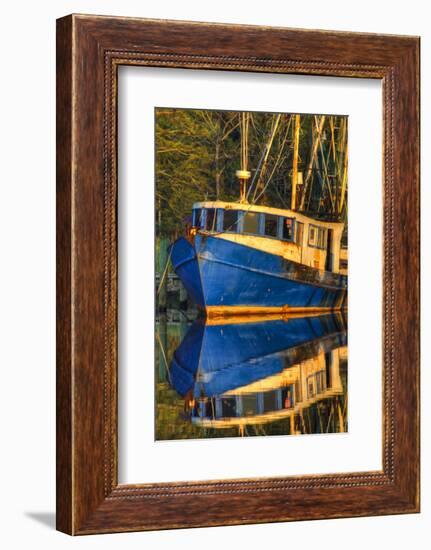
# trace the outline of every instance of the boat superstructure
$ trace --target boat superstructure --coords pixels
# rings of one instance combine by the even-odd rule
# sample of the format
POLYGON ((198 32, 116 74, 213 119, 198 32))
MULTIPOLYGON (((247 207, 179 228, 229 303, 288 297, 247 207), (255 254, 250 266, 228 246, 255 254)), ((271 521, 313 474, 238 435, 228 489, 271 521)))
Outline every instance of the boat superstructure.
POLYGON ((323 311, 346 308, 347 298, 347 276, 341 273, 340 260, 341 241, 344 223, 317 220, 295 211, 259 205, 250 205, 238 202, 207 201, 194 204, 191 224, 185 236, 177 240, 171 247, 171 258, 174 268, 194 301, 209 316, 236 314, 289 312, 309 309, 323 311))
POLYGON ((192 234, 198 232, 215 236, 239 244, 277 255, 300 264, 320 270, 336 273, 340 273, 340 245, 344 227, 343 223, 319 221, 295 211, 263 206, 219 201, 194 203, 193 208, 192 234))

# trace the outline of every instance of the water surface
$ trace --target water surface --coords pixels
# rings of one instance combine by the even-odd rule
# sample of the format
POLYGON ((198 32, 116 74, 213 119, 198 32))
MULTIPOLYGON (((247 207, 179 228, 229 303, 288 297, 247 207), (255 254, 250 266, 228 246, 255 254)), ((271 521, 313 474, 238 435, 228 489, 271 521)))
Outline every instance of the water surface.
POLYGON ((343 313, 336 314, 255 318, 234 318, 208 322, 204 320, 188 321, 185 314, 179 314, 175 322, 162 315, 156 325, 156 359, 155 370, 156 392, 155 431, 157 440, 188 439, 223 437, 338 433, 347 431, 347 318, 343 313))

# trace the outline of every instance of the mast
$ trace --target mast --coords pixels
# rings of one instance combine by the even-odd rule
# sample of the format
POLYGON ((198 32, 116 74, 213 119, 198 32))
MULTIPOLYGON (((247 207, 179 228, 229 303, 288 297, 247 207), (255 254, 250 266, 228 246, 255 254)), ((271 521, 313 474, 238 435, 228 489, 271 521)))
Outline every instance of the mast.
POLYGON ((347 121, 342 118, 341 125, 341 137, 339 140, 339 148, 340 166, 341 175, 340 196, 338 206, 338 211, 337 213, 340 218, 342 218, 344 205, 347 189, 348 150, 347 135, 347 121))
POLYGON ((241 169, 236 171, 236 175, 239 179, 240 183, 240 203, 247 204, 247 181, 250 179, 251 173, 248 169, 248 133, 250 117, 250 113, 246 112, 241 112, 240 116, 241 144, 241 169))
POLYGON ((295 115, 294 140, 293 162, 292 179, 291 207, 291 210, 295 210, 296 206, 296 195, 298 180, 298 163, 299 141, 300 119, 300 114, 295 115))

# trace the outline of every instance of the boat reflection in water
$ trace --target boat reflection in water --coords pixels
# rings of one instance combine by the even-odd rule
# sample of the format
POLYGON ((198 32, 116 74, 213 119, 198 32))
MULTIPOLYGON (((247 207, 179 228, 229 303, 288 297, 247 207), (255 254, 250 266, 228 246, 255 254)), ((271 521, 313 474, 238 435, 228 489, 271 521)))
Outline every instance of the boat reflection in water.
POLYGON ((177 418, 169 420, 178 426, 163 426, 163 422, 169 422, 168 417, 158 410, 156 416, 156 439, 184 438, 342 432, 347 430, 346 414, 347 398, 347 328, 345 315, 341 312, 322 315, 302 315, 266 318, 261 321, 254 318, 242 319, 198 320, 193 323, 170 358, 167 373, 167 381, 182 404, 181 415, 176 402, 177 418), (189 424, 188 428, 179 424, 189 424))

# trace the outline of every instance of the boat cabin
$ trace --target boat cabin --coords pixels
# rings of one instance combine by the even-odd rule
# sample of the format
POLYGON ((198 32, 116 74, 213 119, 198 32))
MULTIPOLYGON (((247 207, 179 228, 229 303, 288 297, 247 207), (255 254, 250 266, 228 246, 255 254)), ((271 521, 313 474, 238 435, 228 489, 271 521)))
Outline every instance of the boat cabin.
POLYGON ((316 220, 294 211, 263 206, 219 201, 207 201, 193 204, 192 232, 208 233, 218 237, 267 252, 281 256, 286 259, 321 270, 337 273, 344 271, 340 265, 340 246, 344 223, 339 223, 316 220))

